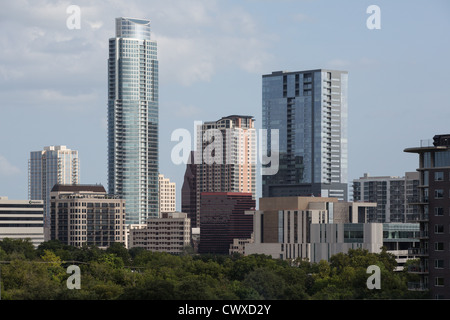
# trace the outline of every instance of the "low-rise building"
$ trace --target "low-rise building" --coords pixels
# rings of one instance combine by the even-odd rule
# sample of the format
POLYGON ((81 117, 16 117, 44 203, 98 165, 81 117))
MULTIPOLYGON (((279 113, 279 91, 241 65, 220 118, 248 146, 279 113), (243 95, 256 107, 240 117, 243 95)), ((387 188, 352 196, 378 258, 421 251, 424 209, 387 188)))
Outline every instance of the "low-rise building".
POLYGON ((173 254, 181 254, 185 249, 187 247, 191 245, 191 230, 190 219, 188 218, 186 213, 178 212, 172 212, 170 213, 162 213, 161 218, 152 218, 148 219, 146 224, 136 225, 130 225, 128 240, 128 248, 140 247, 150 251, 165 252, 173 254))
POLYGON ((115 242, 126 244, 125 204, 125 200, 120 199, 116 196, 107 194, 106 191, 102 185, 61 185, 57 184, 53 188, 50 194, 51 210, 51 220, 50 235, 52 240, 56 239, 71 246, 80 247, 84 244, 93 245, 102 248, 106 248, 115 242))
POLYGON ((44 241, 44 200, 9 200, 8 197, 0 197, 0 241, 6 238, 15 239, 30 239, 33 245, 36 247, 44 241))
POLYGON ((314 197, 271 197, 260 199, 259 210, 246 212, 253 215, 254 231, 254 241, 245 245, 245 254, 257 253, 270 255, 274 258, 287 259, 305 258, 312 262, 318 262, 322 260, 328 260, 331 256, 340 252, 346 253, 350 248, 361 248, 366 249, 370 252, 380 252, 383 245, 383 227, 381 223, 366 223, 366 208, 376 206, 376 203, 367 203, 345 202, 340 201, 336 198, 314 197))

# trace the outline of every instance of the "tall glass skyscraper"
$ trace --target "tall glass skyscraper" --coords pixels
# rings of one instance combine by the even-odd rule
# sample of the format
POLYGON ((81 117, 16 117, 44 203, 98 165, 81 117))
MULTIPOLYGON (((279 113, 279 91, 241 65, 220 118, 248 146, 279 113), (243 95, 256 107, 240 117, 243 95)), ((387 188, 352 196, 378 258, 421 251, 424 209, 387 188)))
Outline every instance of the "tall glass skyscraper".
POLYGON ((139 224, 144 223, 148 217, 157 217, 159 209, 158 202, 158 66, 156 41, 151 40, 150 21, 146 20, 120 17, 116 19, 116 37, 109 39, 108 80, 108 181, 109 193, 122 197, 126 202, 126 224, 139 224))
POLYGON ((335 197, 347 201, 348 165, 347 134, 347 107, 348 74, 344 71, 318 69, 305 71, 291 72, 278 71, 262 76, 262 128, 268 130, 268 150, 271 150, 271 137, 270 130, 275 129, 279 130, 279 171, 274 175, 263 175, 262 179, 263 183, 262 187, 263 197, 284 196, 312 196, 335 197))

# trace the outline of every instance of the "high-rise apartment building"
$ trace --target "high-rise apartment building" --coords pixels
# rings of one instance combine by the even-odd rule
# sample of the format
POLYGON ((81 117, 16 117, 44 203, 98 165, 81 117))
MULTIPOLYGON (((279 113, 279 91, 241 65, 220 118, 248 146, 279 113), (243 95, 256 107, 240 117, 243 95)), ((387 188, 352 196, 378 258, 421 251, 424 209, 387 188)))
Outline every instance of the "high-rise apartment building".
POLYGON ((182 210, 188 214, 194 228, 199 226, 200 216, 201 192, 232 192, 251 193, 256 199, 256 132, 254 126, 254 120, 253 116, 231 115, 215 121, 205 122, 197 127, 197 149, 193 154, 193 163, 188 163, 187 173, 190 177, 185 176, 185 183, 182 203, 190 202, 189 208, 183 206, 182 210), (191 201, 193 197, 193 187, 195 186, 195 204, 191 201), (195 168, 195 174, 191 171, 195 168), (195 178, 195 183, 191 180, 195 178))
POLYGON ((108 77, 108 183, 109 193, 117 195, 126 200, 126 220, 128 224, 140 224, 150 217, 157 217, 159 208, 158 200, 158 66, 156 41, 151 40, 150 21, 139 19, 121 17, 116 19, 116 37, 109 40, 108 77))
POLYGON ((416 204, 419 192, 419 172, 406 172, 404 177, 392 176, 371 176, 367 173, 362 177, 353 180, 353 201, 373 202, 378 204, 376 208, 368 208, 368 222, 404 222, 417 221, 418 217, 418 209, 416 204))
POLYGON ((63 146, 48 146, 40 151, 34 151, 30 152, 28 181, 29 195, 30 200, 44 200, 44 222, 46 234, 46 240, 48 240, 48 234, 50 218, 49 219, 50 209, 50 193, 55 184, 78 184, 80 180, 80 163, 78 155, 78 151, 69 149, 63 146))
POLYGON ((161 174, 159 174, 159 187, 158 189, 159 195, 160 217, 163 213, 176 212, 176 186, 175 182, 171 182, 170 179, 166 178, 161 174))
POLYGON ((420 247, 410 249, 420 258, 419 264, 409 270, 420 275, 420 282, 410 284, 410 290, 424 290, 429 292, 431 299, 450 299, 450 184, 450 135, 435 135, 432 142, 426 140, 422 141, 419 147, 408 148, 403 151, 410 153, 418 153, 419 159, 420 188, 419 197, 416 202, 419 208, 420 238, 420 247))
POLYGON ((262 76, 262 128, 267 130, 268 150, 272 150, 271 132, 278 129, 279 137, 278 145, 279 151, 279 171, 273 175, 263 175, 262 186, 263 197, 298 196, 309 196, 336 197, 342 200, 347 200, 348 166, 347 133, 348 85, 348 72, 319 69, 306 71, 290 72, 277 71, 262 76))
POLYGON ((101 185, 62 185, 58 184, 53 187, 51 191, 51 239, 60 241, 71 246, 80 247, 84 244, 97 246, 101 248, 106 248, 115 242, 126 244, 125 205, 124 200, 120 199, 116 196, 107 194, 105 188, 101 185))

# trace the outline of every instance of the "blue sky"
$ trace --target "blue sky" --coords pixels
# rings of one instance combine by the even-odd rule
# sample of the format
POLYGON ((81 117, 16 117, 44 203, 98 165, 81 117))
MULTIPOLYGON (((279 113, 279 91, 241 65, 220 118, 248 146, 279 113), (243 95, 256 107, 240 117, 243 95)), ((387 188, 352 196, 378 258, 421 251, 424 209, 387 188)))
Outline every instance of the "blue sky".
POLYGON ((153 37, 158 43, 158 57, 160 65, 160 171, 177 184, 177 202, 180 203, 180 191, 185 167, 171 163, 170 152, 177 143, 170 140, 174 129, 183 128, 193 132, 193 121, 211 121, 230 114, 246 114, 255 116, 258 126, 261 122, 261 75, 280 70, 292 71, 321 68, 346 70, 349 74, 349 182, 365 174, 403 176, 406 171, 415 171, 418 163, 417 157, 403 152, 404 148, 417 146, 421 139, 431 139, 435 134, 450 133, 450 2, 446 0, 419 1, 349 0, 289 0, 275 1, 267 0, 227 1, 223 0, 99 1, 1 0, 0 25, 0 194, 11 199, 27 199, 29 153, 49 145, 63 145, 79 151, 81 166, 81 183, 100 183, 107 186, 106 85, 106 64, 109 37, 114 37, 114 18, 121 16, 151 19, 153 37), (368 5, 378 5, 381 10, 381 30, 369 30, 366 25, 368 5), (67 8, 71 5, 79 5, 82 28, 73 30, 66 28, 67 8))

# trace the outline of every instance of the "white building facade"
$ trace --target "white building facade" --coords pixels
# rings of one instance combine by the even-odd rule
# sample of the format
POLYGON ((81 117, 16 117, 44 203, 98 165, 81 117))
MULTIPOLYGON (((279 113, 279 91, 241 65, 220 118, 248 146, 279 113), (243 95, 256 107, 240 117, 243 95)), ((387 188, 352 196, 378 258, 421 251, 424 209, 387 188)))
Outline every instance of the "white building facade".
POLYGON ((176 183, 169 180, 171 179, 165 178, 163 174, 159 174, 159 185, 158 192, 159 196, 160 216, 164 213, 175 212, 176 210, 176 183))
POLYGON ((0 241, 6 238, 15 239, 30 239, 33 245, 36 247, 44 241, 44 204, 43 200, 10 200, 6 197, 0 197, 0 241))

